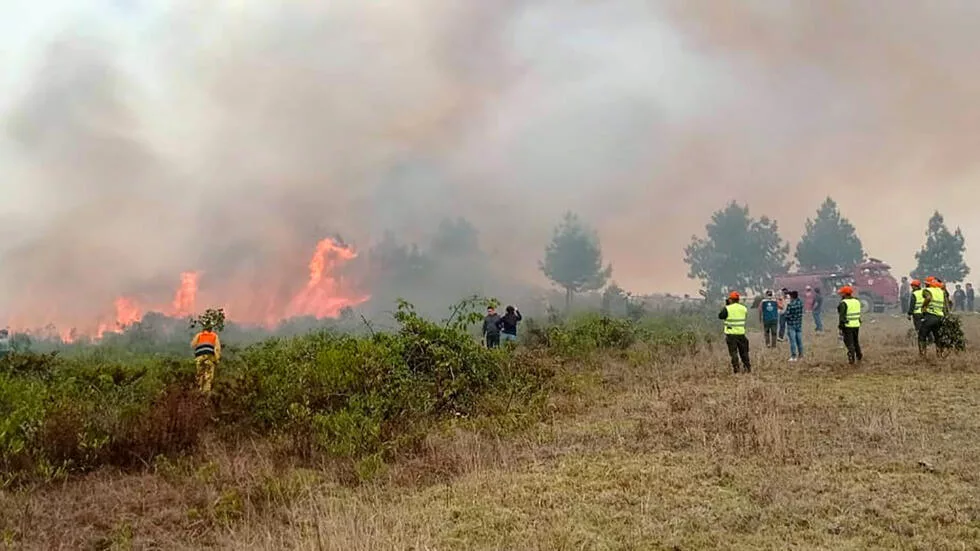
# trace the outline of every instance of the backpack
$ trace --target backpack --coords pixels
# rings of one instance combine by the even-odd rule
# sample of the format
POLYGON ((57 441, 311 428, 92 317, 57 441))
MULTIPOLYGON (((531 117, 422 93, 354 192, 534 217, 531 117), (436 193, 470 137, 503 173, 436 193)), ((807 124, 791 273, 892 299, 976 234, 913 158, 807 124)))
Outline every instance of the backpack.
POLYGON ((772 299, 765 299, 760 305, 764 322, 774 322, 778 321, 779 313, 778 305, 776 301, 772 299))

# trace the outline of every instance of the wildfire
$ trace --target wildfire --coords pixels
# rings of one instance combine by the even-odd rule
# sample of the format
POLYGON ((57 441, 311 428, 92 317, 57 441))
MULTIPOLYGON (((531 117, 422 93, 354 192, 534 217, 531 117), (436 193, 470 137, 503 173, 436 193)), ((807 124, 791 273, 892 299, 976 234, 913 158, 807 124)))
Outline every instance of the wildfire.
MULTIPOLYGON (((221 305, 231 318, 238 322, 270 326, 285 318, 300 316, 312 316, 318 318, 338 317, 343 309, 365 303, 371 296, 359 292, 347 284, 339 273, 341 267, 357 257, 356 250, 330 238, 319 241, 307 265, 309 273, 306 283, 287 300, 275 300, 275 293, 267 293, 262 289, 249 288, 246 296, 234 295, 224 300, 213 300, 209 305, 221 305), (254 307, 255 303, 265 305, 260 314, 254 307)), ((179 283, 169 303, 139 300, 131 296, 120 296, 113 301, 113 310, 87 329, 81 328, 59 329, 54 333, 66 342, 72 342, 81 337, 101 338, 108 333, 117 333, 142 320, 146 312, 159 312, 169 317, 184 318, 194 314, 198 306, 199 296, 208 297, 207 281, 202 285, 202 274, 195 271, 187 271, 180 274, 179 283)), ((219 294, 229 291, 219 283, 213 291, 219 294)), ((236 290, 243 288, 240 284, 229 287, 236 290)))
POLYGON ((199 274, 196 272, 185 272, 181 274, 181 284, 175 295, 173 303, 173 316, 190 316, 194 311, 198 288, 199 274))
POLYGON ((336 267, 357 257, 355 251, 328 238, 319 242, 309 264, 309 280, 305 288, 293 298, 287 310, 287 317, 304 316, 313 316, 317 318, 337 317, 343 308, 361 303, 367 300, 369 296, 345 297, 342 288, 342 283, 331 275, 336 267))

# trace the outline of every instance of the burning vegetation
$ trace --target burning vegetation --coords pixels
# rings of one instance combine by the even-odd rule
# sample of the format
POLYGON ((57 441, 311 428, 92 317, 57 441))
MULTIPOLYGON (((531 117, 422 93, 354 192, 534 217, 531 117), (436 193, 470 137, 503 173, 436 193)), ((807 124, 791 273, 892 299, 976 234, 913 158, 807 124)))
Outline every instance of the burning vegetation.
MULTIPOLYGON (((147 313, 156 312, 172 318, 190 317, 197 309, 212 306, 222 308, 242 324, 272 327, 284 319, 293 317, 310 316, 320 319, 338 317, 343 309, 363 304, 371 297, 341 275, 343 268, 358 257, 357 250, 337 239, 325 238, 318 242, 308 262, 308 277, 300 288, 291 290, 288 297, 271 289, 249 289, 249 294, 228 296, 220 291, 221 282, 208 281, 207 275, 197 271, 188 271, 180 274, 179 284, 169 301, 155 299, 150 296, 119 294, 103 314, 85 319, 67 309, 64 315, 60 315, 58 305, 52 304, 39 309, 36 304, 16 310, 6 322, 12 330, 47 338, 58 338, 69 343, 83 338, 100 339, 107 333, 117 333, 142 320, 147 313)), ((245 287, 232 281, 229 287, 239 289, 245 287)))

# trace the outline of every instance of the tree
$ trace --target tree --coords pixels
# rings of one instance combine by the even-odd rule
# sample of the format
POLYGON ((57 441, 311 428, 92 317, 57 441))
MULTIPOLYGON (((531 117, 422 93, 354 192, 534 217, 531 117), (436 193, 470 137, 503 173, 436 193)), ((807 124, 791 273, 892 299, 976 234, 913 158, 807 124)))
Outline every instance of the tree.
POLYGON ((853 226, 848 219, 842 217, 835 200, 828 197, 818 210, 815 220, 807 219, 805 223, 805 231, 796 248, 795 257, 802 270, 848 270, 865 259, 865 252, 853 226))
POLYGON ((963 280, 971 271, 964 261, 965 239, 958 227, 951 233, 947 227, 942 216, 937 210, 930 219, 928 224, 926 244, 914 255, 918 265, 912 275, 920 279, 931 275, 939 278, 946 282, 958 282, 963 280))
POLYGON ((628 312, 628 307, 630 295, 616 283, 612 282, 604 291, 601 298, 601 310, 604 315, 615 316, 626 316, 628 312))
POLYGON ((479 254, 479 231, 465 218, 459 217, 454 220, 446 218, 441 221, 431 242, 431 250, 434 255, 445 257, 467 257, 479 254))
POLYGON ((702 293, 712 300, 718 299, 726 289, 742 292, 753 291, 760 292, 770 286, 775 276, 787 272, 790 265, 786 260, 790 248, 778 234, 778 226, 776 222, 764 216, 757 220, 750 217, 748 207, 740 205, 733 201, 726 208, 715 212, 706 226, 706 238, 692 237, 691 243, 685 248, 685 261, 690 267, 688 277, 702 281, 702 293))
POLYGON ((603 287, 613 271, 611 265, 603 266, 601 248, 597 232, 581 221, 576 214, 568 212, 555 230, 550 244, 546 247, 545 256, 539 267, 549 279, 566 291, 566 308, 570 307, 573 295, 578 292, 598 290, 603 287))

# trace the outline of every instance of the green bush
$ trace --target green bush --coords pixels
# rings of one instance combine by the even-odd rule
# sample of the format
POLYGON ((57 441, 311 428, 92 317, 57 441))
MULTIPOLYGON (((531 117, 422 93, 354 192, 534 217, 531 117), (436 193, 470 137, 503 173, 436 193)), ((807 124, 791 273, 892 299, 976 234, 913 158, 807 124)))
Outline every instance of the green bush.
MULTIPOLYGON (((291 338, 272 338, 240 348, 226 344, 211 396, 201 395, 194 386, 194 366, 192 358, 155 353, 149 341, 157 337, 142 324, 103 345, 75 346, 63 354, 15 352, 0 360, 0 482, 61 476, 106 465, 129 467, 151 464, 157 456, 174 456, 193 450, 206 431, 222 438, 262 437, 282 445, 282 450, 299 458, 336 457, 352 459, 357 472, 376 472, 391 456, 414 449, 433 425, 449 419, 489 415, 504 416, 509 427, 527 423, 543 405, 557 366, 569 360, 586 360, 598 353, 623 353, 636 348, 664 355, 695 354, 706 341, 697 319, 676 316, 627 319, 585 315, 540 326, 529 320, 524 333, 527 347, 488 351, 471 332, 488 302, 473 298, 456 305, 449 319, 437 323, 419 316, 411 305, 401 301, 394 315, 397 327, 391 332, 339 334, 327 329, 291 338)), ((171 351, 172 341, 160 340, 160 350, 171 351)))
POLYGON ((206 397, 195 391, 193 360, 150 356, 133 356, 112 347, 75 350, 71 355, 15 353, 0 361, 0 470, 6 477, 55 476, 106 465, 131 466, 151 462, 155 456, 179 454, 192 449, 207 429, 229 439, 245 435, 272 436, 288 443, 290 451, 300 456, 329 455, 355 458, 380 457, 421 436, 432 423, 444 418, 474 415, 489 407, 495 394, 529 401, 542 389, 550 371, 514 365, 512 355, 483 348, 468 331, 481 316, 482 301, 469 300, 456 307, 451 318, 440 324, 421 318, 408 303, 400 303, 395 316, 399 328, 393 332, 353 336, 323 331, 293 338, 273 338, 236 351, 230 346, 218 369, 213 395, 206 397))
POLYGON ((703 330, 699 318, 673 315, 639 318, 615 318, 594 314, 583 314, 564 321, 545 326, 539 325, 530 320, 526 328, 526 342, 533 347, 546 348, 567 358, 582 358, 601 351, 625 351, 634 346, 642 343, 661 355, 692 355, 698 352, 702 344, 710 344, 710 334, 703 330))

